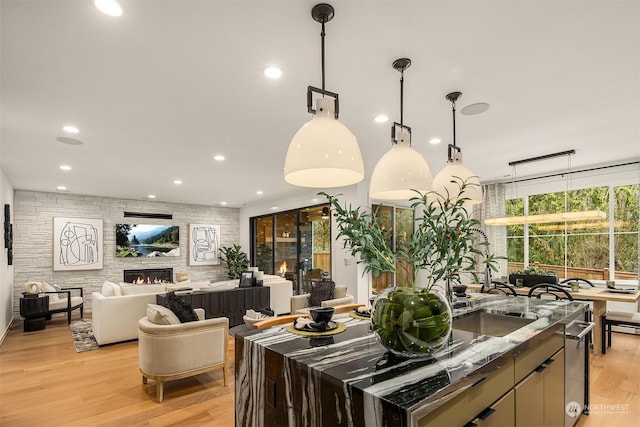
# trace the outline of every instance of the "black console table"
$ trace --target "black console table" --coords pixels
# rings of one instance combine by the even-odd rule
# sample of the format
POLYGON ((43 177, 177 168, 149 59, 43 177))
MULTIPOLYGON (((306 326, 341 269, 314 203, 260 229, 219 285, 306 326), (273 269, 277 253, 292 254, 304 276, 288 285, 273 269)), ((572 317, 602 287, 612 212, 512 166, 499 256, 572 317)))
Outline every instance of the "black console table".
POLYGON ((24 332, 30 332, 45 329, 45 319, 48 313, 49 300, 49 296, 45 294, 40 294, 38 295, 34 295, 24 296, 20 298, 20 315, 25 318, 23 329, 24 332))
MULTIPOLYGON (((229 327, 233 327, 244 323, 243 316, 248 309, 260 310, 270 307, 270 287, 249 287, 245 288, 236 288, 227 290, 195 291, 191 293, 177 295, 194 308, 201 308, 205 310, 205 318, 226 317, 229 319, 229 327)), ((157 304, 165 306, 165 294, 158 294, 156 298, 157 304)))

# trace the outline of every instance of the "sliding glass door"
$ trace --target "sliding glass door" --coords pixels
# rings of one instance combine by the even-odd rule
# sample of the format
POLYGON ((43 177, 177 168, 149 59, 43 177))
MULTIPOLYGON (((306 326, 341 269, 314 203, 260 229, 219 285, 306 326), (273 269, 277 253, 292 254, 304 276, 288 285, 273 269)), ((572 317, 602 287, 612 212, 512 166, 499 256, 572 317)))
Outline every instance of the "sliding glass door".
POLYGON ((329 205, 319 205, 251 218, 252 241, 251 254, 252 265, 256 265, 267 274, 275 274, 292 281, 294 294, 309 293, 311 284, 323 278, 331 276, 331 232, 329 210, 329 205))

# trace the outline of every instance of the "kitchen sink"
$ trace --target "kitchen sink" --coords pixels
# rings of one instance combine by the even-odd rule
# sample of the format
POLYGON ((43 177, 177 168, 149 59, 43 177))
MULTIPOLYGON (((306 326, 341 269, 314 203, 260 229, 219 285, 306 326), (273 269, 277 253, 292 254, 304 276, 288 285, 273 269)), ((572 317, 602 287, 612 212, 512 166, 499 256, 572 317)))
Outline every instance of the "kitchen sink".
POLYGON ((524 318, 507 315, 489 313, 482 310, 478 310, 461 316, 453 320, 453 329, 461 330, 480 335, 487 335, 497 337, 501 337, 509 334, 534 321, 534 319, 524 318))

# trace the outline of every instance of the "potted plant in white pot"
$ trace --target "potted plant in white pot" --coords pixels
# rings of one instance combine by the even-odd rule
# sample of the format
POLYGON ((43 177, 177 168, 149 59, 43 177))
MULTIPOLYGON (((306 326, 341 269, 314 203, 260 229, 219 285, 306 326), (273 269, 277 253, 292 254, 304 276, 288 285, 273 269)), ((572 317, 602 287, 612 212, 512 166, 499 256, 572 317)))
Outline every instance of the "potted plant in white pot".
POLYGON ((382 272, 397 273, 396 260, 401 257, 412 270, 411 274, 401 275, 410 279, 382 292, 375 301, 372 319, 373 330, 381 344, 395 353, 405 355, 425 355, 442 346, 450 334, 452 318, 450 302, 433 287, 438 282, 448 285, 460 282, 460 273, 467 272, 474 274, 478 263, 476 255, 482 257, 484 264, 496 272, 498 268, 494 255, 486 255, 479 248, 488 242, 478 242, 473 229, 479 225, 479 221, 471 217, 463 205, 468 199, 462 196, 469 183, 456 178, 459 194, 440 197, 433 193, 422 194, 418 192, 409 202, 416 211, 414 232, 396 252, 392 251, 385 236, 388 232, 379 226, 375 215, 360 208, 341 205, 336 197, 321 192, 331 203, 338 230, 337 238, 343 238, 344 246, 363 263, 365 273, 371 272, 375 278, 382 272), (419 270, 426 270, 426 283, 416 283, 419 270))

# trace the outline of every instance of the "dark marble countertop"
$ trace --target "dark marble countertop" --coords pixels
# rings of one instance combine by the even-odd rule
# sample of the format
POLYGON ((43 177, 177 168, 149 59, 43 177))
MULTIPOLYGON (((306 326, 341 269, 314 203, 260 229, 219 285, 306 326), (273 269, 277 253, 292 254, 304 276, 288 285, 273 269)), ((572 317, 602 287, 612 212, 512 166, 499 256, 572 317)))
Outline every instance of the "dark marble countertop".
POLYGON ((236 425, 265 425, 260 413, 264 398, 264 377, 268 367, 263 366, 265 352, 281 355, 283 359, 282 372, 290 400, 288 404, 289 425, 320 425, 334 418, 344 425, 379 425, 379 420, 393 416, 400 424, 406 424, 409 414, 415 412, 428 413, 444 401, 442 397, 453 393, 478 371, 490 371, 492 362, 526 344, 530 339, 556 325, 576 319, 581 319, 588 306, 583 302, 554 301, 523 297, 503 297, 493 296, 475 300, 471 307, 455 310, 454 319, 478 310, 490 313, 533 318, 532 322, 502 337, 483 335, 454 329, 449 343, 430 356, 404 359, 395 357, 376 341, 368 321, 344 317, 336 319, 347 324, 347 329, 340 334, 324 337, 303 337, 286 331, 286 325, 240 334, 239 339, 244 339, 236 372, 236 425), (329 400, 339 407, 327 412, 325 399, 328 391, 334 394, 329 400), (323 383, 322 397, 313 395, 323 383), (323 420, 320 424, 313 420, 323 420))

